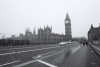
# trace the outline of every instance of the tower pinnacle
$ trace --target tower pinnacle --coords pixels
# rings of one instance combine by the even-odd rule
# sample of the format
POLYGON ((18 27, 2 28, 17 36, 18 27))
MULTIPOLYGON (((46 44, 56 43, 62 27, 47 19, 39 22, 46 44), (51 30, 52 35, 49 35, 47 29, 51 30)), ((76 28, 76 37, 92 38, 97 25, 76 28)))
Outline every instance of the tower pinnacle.
POLYGON ((71 19, 69 18, 69 14, 67 12, 65 20, 65 37, 66 35, 65 40, 71 40, 72 39, 71 30, 71 19))
POLYGON ((94 28, 93 25, 94 24, 91 24, 91 28, 94 28))
POLYGON ((34 26, 33 35, 36 35, 35 27, 34 26))
POLYGON ((69 18, 69 15, 67 11, 66 18, 66 19, 69 18))
POLYGON ((65 20, 65 23, 71 23, 71 20, 70 20, 68 12, 67 12, 65 20))

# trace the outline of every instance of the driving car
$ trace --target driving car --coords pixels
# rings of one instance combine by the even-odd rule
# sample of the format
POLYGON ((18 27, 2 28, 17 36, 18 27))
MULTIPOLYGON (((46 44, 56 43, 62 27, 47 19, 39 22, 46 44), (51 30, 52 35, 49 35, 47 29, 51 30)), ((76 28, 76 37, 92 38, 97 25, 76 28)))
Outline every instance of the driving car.
POLYGON ((70 44, 73 43, 69 41, 65 43, 70 44))
POLYGON ((65 43, 67 42, 62 42, 58 44, 62 46, 67 44, 65 43))

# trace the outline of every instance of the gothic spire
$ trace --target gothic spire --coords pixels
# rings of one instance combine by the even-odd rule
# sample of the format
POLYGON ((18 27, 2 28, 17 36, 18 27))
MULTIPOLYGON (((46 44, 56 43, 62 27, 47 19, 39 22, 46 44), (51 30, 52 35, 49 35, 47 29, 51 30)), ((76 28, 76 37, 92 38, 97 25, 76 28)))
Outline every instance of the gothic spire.
POLYGON ((35 27, 34 26, 33 35, 36 35, 35 27))
POLYGON ((67 12, 65 20, 65 24, 68 23, 72 24, 71 23, 71 18, 70 20, 69 16, 68 12, 67 12))
POLYGON ((91 28, 93 28, 93 24, 91 24, 91 28))
POLYGON ((66 18, 66 19, 69 18, 69 15, 67 11, 66 18))

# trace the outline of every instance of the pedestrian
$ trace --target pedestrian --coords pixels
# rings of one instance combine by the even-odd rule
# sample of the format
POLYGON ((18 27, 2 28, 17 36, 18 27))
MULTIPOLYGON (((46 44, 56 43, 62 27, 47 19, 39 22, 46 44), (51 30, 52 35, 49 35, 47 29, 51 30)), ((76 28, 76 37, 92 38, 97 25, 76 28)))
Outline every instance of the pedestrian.
POLYGON ((84 41, 83 43, 83 47, 85 45, 84 41))
POLYGON ((88 46, 88 41, 86 41, 86 45, 88 46))

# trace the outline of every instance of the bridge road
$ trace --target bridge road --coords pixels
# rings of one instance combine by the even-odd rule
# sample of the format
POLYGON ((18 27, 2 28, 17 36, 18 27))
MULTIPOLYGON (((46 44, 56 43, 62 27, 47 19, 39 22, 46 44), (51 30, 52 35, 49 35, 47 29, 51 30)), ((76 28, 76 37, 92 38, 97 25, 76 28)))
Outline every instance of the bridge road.
POLYGON ((26 48, 28 47, 21 48, 17 47, 19 48, 11 48, 8 50, 7 48, 8 52, 8 55, 6 52, 7 52, 6 49, 3 51, 4 50, 0 50, 4 52, 4 53, 1 53, 0 56, 0 66, 7 67, 100 67, 100 65, 96 57, 95 58, 95 54, 92 49, 88 46, 82 46, 82 45, 78 43, 74 44, 76 43, 72 44, 69 44, 65 46, 58 46, 60 45, 52 46, 54 45, 49 46, 31 47, 33 46, 26 48))
POLYGON ((65 49, 57 53, 51 54, 47 56, 45 56, 41 58, 37 59, 33 62, 28 64, 27 63, 19 65, 13 67, 20 67, 22 65, 22 67, 34 67, 32 66, 37 67, 100 67, 100 63, 99 63, 97 58, 96 55, 96 54, 90 46, 85 46, 87 45, 83 46, 79 46, 66 50, 65 49))
POLYGON ((44 46, 46 45, 41 46, 43 45, 37 46, 26 46, 28 47, 25 46, 21 47, 23 46, 19 47, 21 46, 11 47, 7 48, 9 47, 7 47, 3 49, 0 49, 0 66, 9 67, 10 67, 20 64, 33 60, 38 56, 44 56, 50 54, 55 53, 62 50, 63 49, 67 49, 72 47, 76 47, 80 45, 78 44, 74 45, 76 44, 69 44, 65 46, 59 46, 58 44, 54 45, 56 44, 52 45, 44 46))

